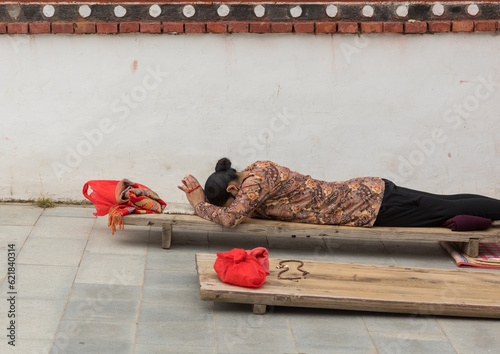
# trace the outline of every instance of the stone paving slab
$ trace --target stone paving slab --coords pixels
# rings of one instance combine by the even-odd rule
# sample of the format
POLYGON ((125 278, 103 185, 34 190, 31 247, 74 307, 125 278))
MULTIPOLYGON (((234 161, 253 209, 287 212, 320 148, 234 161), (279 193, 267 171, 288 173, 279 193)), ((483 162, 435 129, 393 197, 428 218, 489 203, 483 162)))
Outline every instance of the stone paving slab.
POLYGON ((87 240, 95 222, 94 218, 71 217, 69 216, 65 217, 49 216, 43 215, 38 220, 29 238, 48 238, 79 239, 87 240), (57 227, 53 227, 56 222, 57 227))
POLYGON ((33 238, 29 237, 18 256, 18 264, 44 265, 67 266, 77 267, 79 264, 87 243, 87 239, 51 238, 39 237, 33 238))
MULTIPOLYGON (((17 269, 20 274, 16 282, 16 289, 18 293, 18 298, 23 299, 36 299, 59 300, 66 300, 71 291, 74 279, 77 271, 77 267, 65 266, 39 265, 19 264, 17 269)), ((9 291, 7 281, 0 286, 0 292, 5 294, 9 291)))

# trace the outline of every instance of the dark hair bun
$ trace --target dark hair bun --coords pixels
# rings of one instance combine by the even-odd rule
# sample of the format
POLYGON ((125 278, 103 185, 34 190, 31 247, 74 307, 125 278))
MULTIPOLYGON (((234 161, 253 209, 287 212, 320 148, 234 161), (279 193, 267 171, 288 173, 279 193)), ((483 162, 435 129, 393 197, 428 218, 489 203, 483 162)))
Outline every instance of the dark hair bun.
POLYGON ((221 172, 229 170, 231 167, 231 161, 227 158, 221 158, 217 163, 215 169, 216 172, 221 172))

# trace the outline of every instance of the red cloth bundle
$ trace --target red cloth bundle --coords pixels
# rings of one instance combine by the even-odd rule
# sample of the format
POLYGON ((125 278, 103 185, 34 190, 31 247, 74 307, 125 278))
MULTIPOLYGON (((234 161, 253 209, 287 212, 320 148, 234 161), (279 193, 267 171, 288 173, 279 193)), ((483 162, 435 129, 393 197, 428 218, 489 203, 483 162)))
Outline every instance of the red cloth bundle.
POLYGON ((122 216, 132 213, 161 213, 167 204, 153 191, 149 188, 143 185, 132 182, 126 178, 120 181, 106 180, 95 180, 87 182, 83 188, 83 195, 92 202, 93 202, 96 208, 94 215, 103 216, 109 213, 108 224, 112 230, 112 235, 116 230, 116 226, 123 230, 123 223, 122 216), (89 188, 93 189, 89 196, 88 192, 89 188))
POLYGON ((264 284, 266 277, 266 271, 259 260, 255 256, 248 254, 245 250, 236 248, 230 251, 222 253, 218 252, 216 262, 215 260, 214 268, 220 279, 224 282, 245 287, 257 288, 264 284))
POLYGON ((102 216, 107 215, 111 207, 115 206, 117 204, 115 194, 116 187, 120 181, 114 180, 91 180, 86 183, 83 187, 83 195, 95 205, 96 210, 93 214, 96 216, 102 216), (88 193, 90 188, 90 194, 88 193))
POLYGON ((245 252, 250 255, 256 257, 256 258, 263 267, 267 275, 270 275, 269 266, 269 254, 266 248, 262 247, 258 247, 251 250, 246 250, 245 252))

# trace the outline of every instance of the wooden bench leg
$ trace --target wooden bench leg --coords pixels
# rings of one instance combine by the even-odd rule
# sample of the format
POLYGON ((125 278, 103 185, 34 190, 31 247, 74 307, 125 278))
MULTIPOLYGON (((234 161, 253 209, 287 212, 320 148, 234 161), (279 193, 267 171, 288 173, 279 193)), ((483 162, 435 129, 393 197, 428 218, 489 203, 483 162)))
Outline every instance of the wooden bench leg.
POLYGON ((171 244, 172 232, 172 224, 168 223, 162 225, 162 248, 166 249, 170 249, 171 244))
POLYGON ((469 256, 474 258, 478 257, 479 251, 479 239, 475 239, 471 238, 470 240, 469 238, 469 242, 464 242, 462 245, 462 252, 469 256))
POLYGON ((256 314, 265 314, 267 306, 265 305, 258 304, 254 304, 253 307, 253 313, 256 314))

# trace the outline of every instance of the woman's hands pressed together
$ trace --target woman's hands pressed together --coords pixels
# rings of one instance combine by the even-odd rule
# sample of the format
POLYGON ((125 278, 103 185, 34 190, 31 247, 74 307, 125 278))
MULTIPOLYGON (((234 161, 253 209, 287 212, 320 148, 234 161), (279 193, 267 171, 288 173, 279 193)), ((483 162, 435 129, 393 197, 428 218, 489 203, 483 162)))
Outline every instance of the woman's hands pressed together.
POLYGON ((182 184, 181 186, 178 186, 179 189, 186 193, 186 196, 190 204, 194 207, 200 202, 205 201, 205 196, 204 192, 196 178, 191 175, 187 175, 181 180, 182 184))

